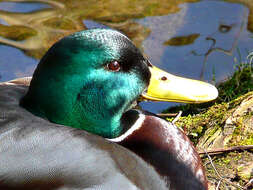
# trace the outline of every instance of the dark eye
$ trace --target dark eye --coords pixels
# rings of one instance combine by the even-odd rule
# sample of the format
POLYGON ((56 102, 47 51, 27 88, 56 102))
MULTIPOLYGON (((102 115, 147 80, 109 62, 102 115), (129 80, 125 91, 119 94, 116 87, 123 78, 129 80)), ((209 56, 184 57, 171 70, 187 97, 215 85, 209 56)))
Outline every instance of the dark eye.
POLYGON ((116 61, 112 61, 114 62, 111 62, 107 64, 107 68, 108 70, 116 72, 120 70, 120 64, 116 61))

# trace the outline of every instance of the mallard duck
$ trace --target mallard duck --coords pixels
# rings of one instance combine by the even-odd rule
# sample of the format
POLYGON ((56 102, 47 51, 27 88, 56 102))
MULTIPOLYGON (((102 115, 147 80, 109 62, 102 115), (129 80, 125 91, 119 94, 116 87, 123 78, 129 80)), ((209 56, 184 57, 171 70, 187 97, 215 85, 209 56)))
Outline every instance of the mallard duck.
POLYGON ((41 60, 36 69, 32 78, 24 78, 1 83, 0 90, 0 189, 100 189, 104 190, 119 189, 136 189, 161 190, 165 189, 188 190, 207 189, 207 182, 200 159, 191 142, 180 129, 153 114, 132 108, 137 99, 141 96, 145 99, 164 101, 191 102, 204 102, 217 98, 217 92, 216 88, 204 82, 177 77, 163 71, 152 65, 125 35, 117 31, 109 29, 92 29, 78 32, 64 38, 52 46, 41 60))

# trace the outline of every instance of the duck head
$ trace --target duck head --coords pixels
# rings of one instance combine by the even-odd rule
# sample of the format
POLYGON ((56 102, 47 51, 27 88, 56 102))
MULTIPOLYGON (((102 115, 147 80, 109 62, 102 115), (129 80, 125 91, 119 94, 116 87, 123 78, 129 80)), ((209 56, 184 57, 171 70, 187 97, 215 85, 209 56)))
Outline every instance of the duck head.
POLYGON ((28 92, 21 101, 21 105, 34 114, 47 119, 52 122, 86 130, 92 133, 108 138, 113 138, 119 136, 123 130, 121 123, 121 118, 124 113, 131 108, 134 101, 141 95, 146 99, 158 101, 197 102, 203 102, 215 99, 217 96, 217 92, 216 88, 209 84, 199 81, 181 78, 165 72, 151 65, 150 63, 126 36, 116 31, 108 29, 95 29, 78 32, 64 38, 52 46, 40 62, 34 73, 28 92))

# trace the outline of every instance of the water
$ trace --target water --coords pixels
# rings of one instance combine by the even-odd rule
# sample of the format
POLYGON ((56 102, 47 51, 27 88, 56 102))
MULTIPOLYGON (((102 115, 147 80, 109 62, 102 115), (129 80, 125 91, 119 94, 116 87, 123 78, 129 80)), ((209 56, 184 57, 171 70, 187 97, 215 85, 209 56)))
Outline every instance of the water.
POLYGON ((7 2, 1 2, 0 6, 0 10, 7 11, 15 13, 27 13, 40 10, 45 8, 49 8, 51 7, 47 4, 37 3, 31 3, 23 2, 17 3, 13 2, 9 2, 5 1, 7 2))
MULTIPOLYGON (((95 3, 91 1, 82 1, 78 0, 66 1, 64 5, 61 1, 48 1, 24 2, 20 0, 17 2, 0 1, 0 81, 4 81, 20 77, 32 75, 33 72, 40 58, 53 43, 63 36, 87 28, 108 27, 120 30, 127 34, 134 42, 149 58, 153 64, 171 73, 182 76, 207 81, 213 83, 217 83, 225 79, 233 73, 235 65, 240 61, 246 61, 247 54, 252 50, 253 46, 252 32, 253 26, 250 13, 253 8, 253 2, 249 0, 243 4, 226 1, 212 1, 184 0, 168 3, 163 1, 159 4, 152 3, 152 1, 146 2, 139 1, 135 2, 125 1, 119 5, 116 1, 111 1, 105 4, 99 1, 95 3)), ((175 103, 154 102, 145 102, 140 104, 143 108, 156 113, 170 106, 175 105, 175 103)))

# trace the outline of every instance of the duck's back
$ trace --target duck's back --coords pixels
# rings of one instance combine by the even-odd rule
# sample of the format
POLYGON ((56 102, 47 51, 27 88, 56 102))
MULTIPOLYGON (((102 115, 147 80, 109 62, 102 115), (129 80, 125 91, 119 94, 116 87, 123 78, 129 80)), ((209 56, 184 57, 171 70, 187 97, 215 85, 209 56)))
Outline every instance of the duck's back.
POLYGON ((128 150, 120 146, 95 135, 92 135, 84 131, 64 126, 51 123, 41 118, 35 116, 19 106, 19 100, 26 93, 29 82, 29 78, 5 83, 0 83, 0 189, 67 189, 100 189, 104 190, 119 189, 141 189, 158 190, 169 189, 152 167, 147 164, 140 158, 128 150))

